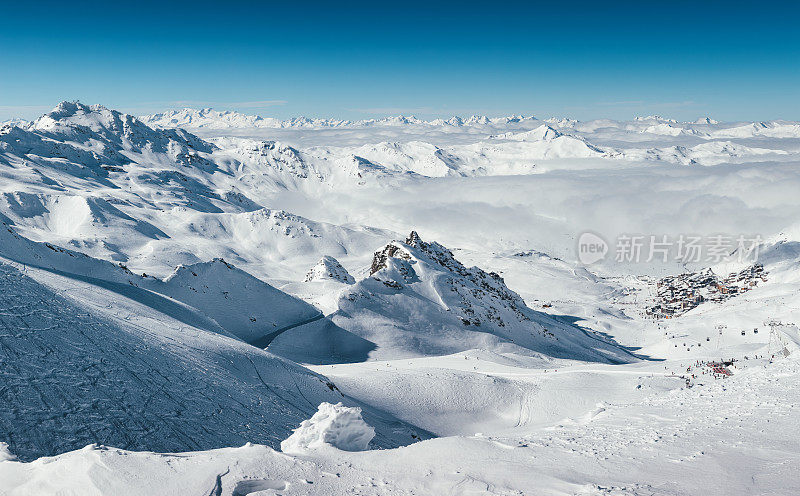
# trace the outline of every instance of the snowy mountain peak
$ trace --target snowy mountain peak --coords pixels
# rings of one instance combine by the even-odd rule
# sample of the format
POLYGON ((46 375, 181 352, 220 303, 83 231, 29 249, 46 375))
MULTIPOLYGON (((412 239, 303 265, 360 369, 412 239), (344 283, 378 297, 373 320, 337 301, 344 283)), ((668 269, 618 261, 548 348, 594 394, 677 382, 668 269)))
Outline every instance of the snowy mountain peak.
POLYGON ((400 115, 396 116, 393 116, 378 120, 380 122, 391 125, 398 125, 421 124, 424 122, 412 115, 409 116, 400 115))
POLYGON ((712 125, 719 124, 719 121, 712 119, 709 117, 698 118, 694 123, 695 124, 703 124, 712 125))
POLYGON ((130 128, 134 126, 146 127, 133 116, 109 109, 101 105, 86 105, 76 101, 70 102, 65 101, 60 103, 52 110, 34 121, 31 125, 31 129, 41 131, 65 131, 69 129, 80 129, 85 128, 96 133, 106 133, 110 132, 118 134, 125 132, 130 132, 130 128))
POLYGON ((295 129, 348 128, 355 127, 359 128, 379 126, 395 127, 416 126, 446 126, 455 127, 516 124, 535 120, 535 117, 518 115, 490 118, 484 115, 473 115, 465 119, 459 116, 429 120, 420 119, 412 115, 400 115, 358 120, 346 120, 334 118, 310 118, 302 116, 282 120, 277 118, 265 117, 226 110, 220 111, 209 108, 197 109, 186 108, 175 110, 170 110, 154 114, 141 116, 140 120, 148 125, 159 128, 175 128, 179 127, 213 129, 219 130, 252 128, 295 129))
POLYGON ((183 130, 157 130, 149 127, 134 116, 110 109, 100 105, 86 105, 79 102, 65 102, 60 103, 51 111, 37 119, 26 128, 33 132, 42 132, 51 138, 69 140, 81 143, 90 143, 94 140, 118 147, 139 152, 146 147, 155 152, 166 152, 171 143, 209 153, 214 149, 212 145, 183 130))
MULTIPOLYGON (((62 101, 53 108, 50 112, 45 115, 55 119, 63 117, 68 117, 80 113, 90 113, 93 107, 82 104, 78 101, 62 101)), ((106 108, 99 105, 93 106, 98 109, 103 108, 106 108)))
POLYGON ((473 115, 467 119, 464 123, 467 125, 485 125, 491 122, 487 116, 483 115, 479 116, 477 115, 473 115))
POLYGON ((332 280, 348 284, 352 284, 356 282, 352 275, 333 257, 326 255, 315 265, 310 269, 305 278, 305 282, 324 280, 332 280))
POLYGON ((574 120, 576 119, 552 117, 544 120, 549 124, 552 124, 559 127, 573 127, 580 121, 574 120))
POLYGON ((406 259, 410 259, 410 255, 402 247, 397 245, 396 242, 389 243, 381 250, 374 254, 372 263, 370 269, 370 276, 381 270, 387 268, 388 260, 396 255, 406 259))
POLYGON ((264 118, 257 115, 248 115, 233 111, 218 111, 211 108, 204 108, 199 110, 188 108, 170 111, 140 117, 142 121, 153 126, 163 128, 183 127, 221 129, 233 128, 260 127, 280 127, 275 125, 280 121, 274 119, 264 118))
POLYGON ((125 172, 124 166, 140 162, 170 164, 175 167, 194 167, 210 173, 217 167, 200 153, 209 154, 214 150, 214 146, 185 131, 176 129, 160 130, 152 129, 133 116, 109 109, 101 105, 85 105, 78 102, 63 102, 28 126, 9 128, 0 135, 0 162, 35 164, 46 169, 55 168, 58 172, 80 177, 107 177, 109 172, 125 172))
POLYGON ((552 140, 561 136, 563 134, 548 125, 543 125, 523 135, 518 135, 519 137, 523 137, 526 139, 530 139, 546 141, 552 140))
POLYGON ((31 123, 30 121, 20 118, 13 118, 8 120, 0 122, 0 129, 6 126, 15 126, 24 128, 30 125, 31 123))
MULTIPOLYGON (((412 231, 404 242, 394 241, 375 253, 370 271, 372 276, 386 269, 399 269, 403 280, 408 281, 416 277, 416 273, 412 267, 405 267, 404 262, 412 264, 419 262, 438 272, 442 271, 448 273, 448 280, 453 284, 463 286, 474 286, 480 288, 480 291, 490 298, 503 301, 514 310, 519 319, 528 320, 520 309, 525 306, 521 298, 515 293, 507 288, 501 276, 494 272, 486 272, 477 267, 468 268, 458 261, 450 250, 436 242, 424 242, 416 231, 412 231), (401 261, 398 266, 397 260, 401 261)), ((473 325, 479 325, 479 320, 474 320, 473 325)), ((378 279, 383 280, 379 274, 378 279)))
POLYGON ((551 141, 564 135, 560 132, 546 124, 542 124, 542 125, 530 131, 518 132, 509 132, 491 136, 492 139, 504 139, 516 141, 551 141))
POLYGON ((407 238, 406 237, 405 243, 409 245, 414 247, 418 247, 422 242, 421 238, 420 237, 416 231, 411 231, 411 232, 407 238))
POLYGON ((659 115, 650 115, 646 116, 639 116, 635 117, 634 121, 654 121, 664 123, 677 123, 678 120, 665 118, 659 115))

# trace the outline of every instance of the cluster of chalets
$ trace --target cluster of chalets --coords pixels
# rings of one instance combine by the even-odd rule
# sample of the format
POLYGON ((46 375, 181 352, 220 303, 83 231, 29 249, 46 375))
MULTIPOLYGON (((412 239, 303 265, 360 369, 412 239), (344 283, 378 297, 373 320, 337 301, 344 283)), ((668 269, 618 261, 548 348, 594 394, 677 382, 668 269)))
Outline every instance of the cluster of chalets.
POLYGON ((732 273, 723 278, 715 274, 710 268, 697 272, 691 272, 673 276, 664 277, 657 282, 656 304, 646 309, 646 316, 658 319, 675 317, 687 312, 705 302, 721 302, 748 291, 757 285, 759 281, 766 282, 766 274, 762 264, 755 264, 739 272, 732 273))

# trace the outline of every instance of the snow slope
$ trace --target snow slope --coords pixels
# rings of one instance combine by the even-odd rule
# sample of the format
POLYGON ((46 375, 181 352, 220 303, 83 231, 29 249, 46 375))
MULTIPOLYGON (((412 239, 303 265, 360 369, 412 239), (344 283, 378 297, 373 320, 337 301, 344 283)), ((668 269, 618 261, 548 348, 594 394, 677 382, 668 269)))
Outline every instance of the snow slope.
POLYGON ((261 277, 294 277, 323 255, 340 256, 385 242, 391 235, 382 231, 359 226, 346 227, 314 222, 284 211, 265 208, 249 196, 268 198, 276 184, 286 181, 284 170, 254 159, 246 165, 185 131, 151 129, 131 116, 100 107, 64 102, 51 112, 26 127, 5 127, 0 136, 0 212, 13 221, 18 231, 33 240, 46 241, 100 258, 114 260, 151 274, 167 277, 178 264, 190 265, 222 257, 261 277), (273 253, 264 260, 265 248, 273 253))
POLYGON ((191 327, 117 294, 58 277, 49 288, 5 262, 0 264, 0 348, 3 360, 1 402, 6 406, 0 414, 0 433, 12 452, 25 460, 68 451, 96 441, 131 449, 167 451, 194 450, 240 444, 251 438, 276 447, 296 423, 312 414, 320 401, 340 401, 341 394, 327 386, 327 380, 278 357, 231 339, 191 327), (86 304, 82 297, 92 298, 86 304))
POLYGON ((149 494, 166 493, 240 495, 261 491, 265 494, 368 494, 391 495, 426 494, 573 495, 709 494, 723 487, 734 493, 794 494, 800 485, 795 467, 799 446, 785 435, 797 429, 797 399, 787 394, 797 388, 798 362, 792 357, 766 367, 757 366, 724 382, 650 396, 630 404, 603 404, 584 417, 519 437, 487 436, 450 437, 426 441, 403 448, 353 453, 331 449, 311 455, 293 457, 256 445, 200 452, 174 454, 140 453, 95 446, 28 463, 0 461, 0 475, 10 495, 46 495, 66 490, 97 494, 149 494))

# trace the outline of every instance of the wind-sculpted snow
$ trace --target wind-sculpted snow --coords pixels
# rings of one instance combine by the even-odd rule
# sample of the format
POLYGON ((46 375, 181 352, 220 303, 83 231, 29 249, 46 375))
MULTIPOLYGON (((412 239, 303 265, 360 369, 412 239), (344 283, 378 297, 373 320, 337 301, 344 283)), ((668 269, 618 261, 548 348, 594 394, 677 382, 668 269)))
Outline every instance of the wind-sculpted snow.
POLYGON ((359 408, 347 407, 340 403, 336 404, 322 403, 313 417, 302 422, 289 438, 281 442, 281 450, 285 453, 301 454, 308 451, 315 450, 330 446, 346 451, 362 451, 367 449, 370 442, 375 437, 375 430, 364 421, 359 408))

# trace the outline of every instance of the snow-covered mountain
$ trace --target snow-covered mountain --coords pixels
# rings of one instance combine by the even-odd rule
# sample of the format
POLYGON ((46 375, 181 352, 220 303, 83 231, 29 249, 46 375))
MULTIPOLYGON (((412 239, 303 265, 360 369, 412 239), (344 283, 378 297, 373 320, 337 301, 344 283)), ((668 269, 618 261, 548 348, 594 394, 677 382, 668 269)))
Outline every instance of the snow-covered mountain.
POLYGON ((532 130, 518 133, 505 133, 489 137, 493 139, 530 143, 530 146, 517 148, 519 155, 535 159, 582 158, 603 156, 604 150, 590 143, 584 138, 564 134, 547 125, 542 125, 532 130))
POLYGON ((734 492, 778 492, 797 483, 795 421, 800 277, 798 122, 778 121, 722 123, 707 117, 689 123, 652 115, 629 121, 472 116, 425 120, 404 116, 356 121, 299 118, 282 120, 207 109, 174 111, 138 118, 100 106, 65 102, 35 121, 0 125, 0 404, 0 493, 191 493, 241 496, 254 493, 525 494, 534 486, 549 494, 711 493, 723 484, 734 492), (749 235, 758 241, 755 259, 735 260, 745 253, 734 246, 716 247, 726 260, 666 261, 643 245, 637 261, 626 261, 621 240, 675 239, 692 234, 705 241, 749 235), (579 240, 589 231, 605 258, 587 266, 578 262, 579 240))
MULTIPOLYGON (((732 138, 714 139, 711 134, 738 129, 742 124, 680 123, 654 117, 629 122, 552 120, 546 125, 534 118, 468 119, 426 126, 425 137, 409 130, 415 126, 336 131, 348 144, 357 132, 362 145, 295 146, 291 142, 298 132, 312 137, 327 130, 287 131, 287 141, 224 136, 206 140, 179 129, 152 129, 136 118, 101 107, 67 102, 25 127, 5 126, 0 136, 0 162, 4 165, 0 209, 24 236, 126 264, 142 272, 165 277, 176 267, 222 258, 261 278, 300 282, 311 265, 327 254, 346 264, 362 263, 370 252, 402 231, 431 222, 438 216, 450 217, 465 205, 463 197, 447 208, 433 209, 423 216, 396 191, 427 190, 426 196, 446 203, 468 189, 448 187, 449 178, 491 177, 472 196, 478 198, 485 193, 491 204, 496 196, 487 186, 512 193, 518 188, 505 188, 501 182, 543 184, 551 179, 522 178, 558 170, 589 170, 597 191, 611 191, 609 179, 624 169, 682 164, 721 165, 727 164, 790 163, 797 157, 789 138, 759 138, 758 143, 732 138), (692 131, 674 136, 657 135, 642 131, 661 124, 692 131)), ((550 220, 562 216, 545 190, 513 200, 531 204, 540 228, 557 229, 550 220)), ((575 209, 586 198, 579 184, 567 190, 577 197, 563 202, 562 208, 575 209)), ((778 121, 754 127, 788 132, 795 124, 778 121)), ((454 229, 457 244, 477 237, 486 228, 467 235, 465 229, 454 229)), ((503 235, 521 247, 527 237, 510 230, 503 235)), ((482 242, 498 242, 500 236, 487 236, 482 242)), ((583 214, 574 212, 564 218, 577 219, 583 214)))
POLYGON ((305 128, 309 129, 326 128, 420 125, 425 126, 451 126, 455 127, 483 125, 494 123, 507 123, 533 119, 532 117, 514 116, 500 117, 491 119, 485 116, 472 115, 464 119, 455 115, 447 119, 435 119, 427 121, 411 116, 398 115, 375 119, 354 120, 344 120, 332 118, 314 118, 300 117, 284 120, 245 114, 233 111, 218 111, 211 108, 198 109, 184 108, 139 117, 141 121, 151 126, 163 128, 234 129, 259 128, 305 128))
POLYGON ((710 135, 715 138, 796 138, 800 137, 800 124, 795 122, 777 121, 772 122, 761 122, 751 123, 719 129, 710 135))
POLYGON ((142 121, 154 127, 167 128, 183 127, 190 128, 225 129, 245 128, 324 127, 336 127, 349 125, 352 121, 344 121, 333 119, 312 119, 301 117, 285 120, 244 114, 233 111, 217 111, 211 108, 197 109, 184 108, 140 117, 142 121))
POLYGON ((518 295, 509 289, 498 274, 462 265, 448 249, 437 243, 424 241, 413 231, 405 242, 394 241, 375 253, 368 277, 341 293, 337 310, 330 319, 341 327, 375 344, 377 348, 370 356, 377 358, 397 358, 449 354, 476 348, 520 353, 537 352, 548 356, 612 362, 633 360, 633 356, 600 338, 545 314, 531 310, 518 295))
POLYGON ((612 152, 614 157, 629 160, 647 160, 669 162, 684 165, 713 165, 737 162, 743 160, 774 158, 780 159, 782 155, 787 155, 788 151, 754 147, 734 143, 730 141, 711 141, 689 147, 677 145, 666 148, 632 149, 612 152))
POLYGON ((187 167, 206 168, 210 172, 214 167, 199 154, 212 152, 212 146, 190 134, 180 130, 154 131, 134 117, 114 111, 98 105, 88 106, 74 102, 62 102, 54 110, 25 126, 6 126, 0 136, 0 148, 6 157, 0 159, 9 164, 21 159, 34 164, 52 167, 61 165, 62 168, 88 171, 100 177, 107 177, 109 171, 118 172, 127 164, 156 155, 161 156, 177 165, 187 167))

